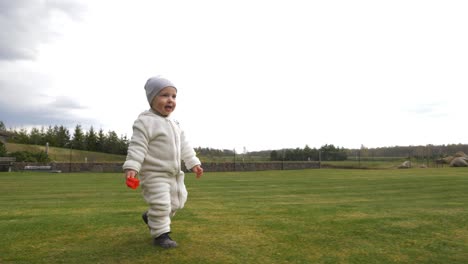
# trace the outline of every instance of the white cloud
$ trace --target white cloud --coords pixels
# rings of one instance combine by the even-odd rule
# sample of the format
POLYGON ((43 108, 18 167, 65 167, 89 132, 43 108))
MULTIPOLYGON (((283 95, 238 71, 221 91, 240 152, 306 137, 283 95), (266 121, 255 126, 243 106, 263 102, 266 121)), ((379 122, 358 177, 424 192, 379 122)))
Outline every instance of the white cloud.
MULTIPOLYGON (((68 105, 67 118, 108 130, 115 130, 119 134, 131 134, 131 126, 138 113, 148 108, 143 89, 144 83, 149 76, 159 74, 167 75, 179 88, 179 104, 175 114, 187 130, 194 145, 255 150, 333 144, 345 147, 430 144, 458 143, 464 138, 443 136, 445 130, 468 130, 468 125, 457 121, 462 105, 468 95, 466 73, 468 69, 468 35, 461 33, 466 31, 468 5, 462 1, 398 1, 386 2, 364 1, 228 1, 93 1, 71 2, 63 7, 57 7, 62 1, 36 2, 28 10, 33 13, 26 33, 9 37, 20 49, 34 52, 13 52, 16 47, 10 47, 8 54, 21 54, 32 61, 26 66, 0 64, 1 89, 14 89, 3 84, 19 84, 18 97, 8 96, 10 103, 23 94, 34 94, 43 104, 61 111, 68 105), (37 32, 46 32, 45 38, 27 33, 37 26, 37 32), (53 39, 51 27, 62 35, 53 39), (76 15, 80 18, 71 21, 67 16, 76 15), (55 15, 46 10, 62 10, 55 15), (30 39, 30 44, 24 45, 23 39, 30 39), (24 71, 29 78, 22 78, 24 71)), ((6 42, 0 45, 0 50, 4 52, 6 42)), ((24 17, 8 15, 20 21, 24 17)), ((24 8, 26 1, 16 5, 24 8)))

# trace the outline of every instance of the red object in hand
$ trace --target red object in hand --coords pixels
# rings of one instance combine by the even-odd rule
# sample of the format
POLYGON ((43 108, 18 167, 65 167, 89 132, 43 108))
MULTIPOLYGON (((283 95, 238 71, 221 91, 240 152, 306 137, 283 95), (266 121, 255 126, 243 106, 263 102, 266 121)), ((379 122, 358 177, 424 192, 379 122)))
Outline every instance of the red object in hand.
POLYGON ((139 181, 138 179, 133 177, 129 177, 128 179, 127 177, 126 184, 127 186, 133 189, 137 189, 139 185, 139 181))

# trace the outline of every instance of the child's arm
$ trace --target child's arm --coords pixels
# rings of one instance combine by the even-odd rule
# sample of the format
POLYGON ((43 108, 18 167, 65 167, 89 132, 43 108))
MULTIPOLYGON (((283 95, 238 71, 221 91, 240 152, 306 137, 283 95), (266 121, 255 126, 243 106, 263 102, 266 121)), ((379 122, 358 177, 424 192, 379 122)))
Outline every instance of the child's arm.
POLYGON ((196 175, 197 179, 201 177, 203 174, 203 168, 201 167, 201 163, 199 159, 198 159, 194 150, 190 145, 187 139, 186 139, 184 131, 182 129, 180 138, 181 140, 181 158, 184 162, 187 168, 191 168, 191 169, 196 175))
POLYGON ((126 179, 131 174, 133 178, 140 170, 143 162, 146 156, 148 151, 149 137, 148 130, 145 126, 145 121, 143 117, 139 116, 137 120, 134 122, 133 129, 133 134, 128 147, 126 160, 123 165, 123 170, 124 168, 126 179), (135 173, 128 174, 126 173, 131 170, 135 173))
POLYGON ((199 165, 197 165, 193 167, 192 170, 196 175, 196 178, 199 179, 203 174, 203 168, 199 165))

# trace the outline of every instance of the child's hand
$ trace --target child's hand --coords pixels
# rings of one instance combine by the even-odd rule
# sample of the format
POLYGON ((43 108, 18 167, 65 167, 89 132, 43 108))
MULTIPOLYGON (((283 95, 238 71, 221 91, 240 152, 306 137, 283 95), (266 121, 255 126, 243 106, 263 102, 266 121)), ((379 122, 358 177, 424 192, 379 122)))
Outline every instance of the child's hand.
POLYGON ((137 172, 133 170, 127 170, 126 172, 125 170, 126 181, 126 185, 131 188, 134 189, 138 188, 139 184, 139 180, 136 177, 137 172))
POLYGON ((135 178, 137 173, 135 170, 126 170, 125 173, 125 177, 126 179, 131 178, 135 178))
POLYGON ((203 168, 199 165, 197 165, 193 167, 192 170, 196 175, 196 178, 199 179, 203 174, 203 168))

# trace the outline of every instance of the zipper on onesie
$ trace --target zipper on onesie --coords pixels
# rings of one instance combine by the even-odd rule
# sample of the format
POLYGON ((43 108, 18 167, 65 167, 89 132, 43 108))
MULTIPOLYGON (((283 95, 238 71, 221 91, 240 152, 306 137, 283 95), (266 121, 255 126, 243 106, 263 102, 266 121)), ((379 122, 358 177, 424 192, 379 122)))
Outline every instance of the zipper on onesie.
POLYGON ((179 149, 180 149, 179 134, 177 133, 172 120, 167 119, 171 127, 174 139, 175 149, 175 156, 177 167, 175 173, 175 174, 176 194, 179 201, 179 208, 181 204, 180 192, 179 187, 179 174, 181 170, 180 152, 179 149))

